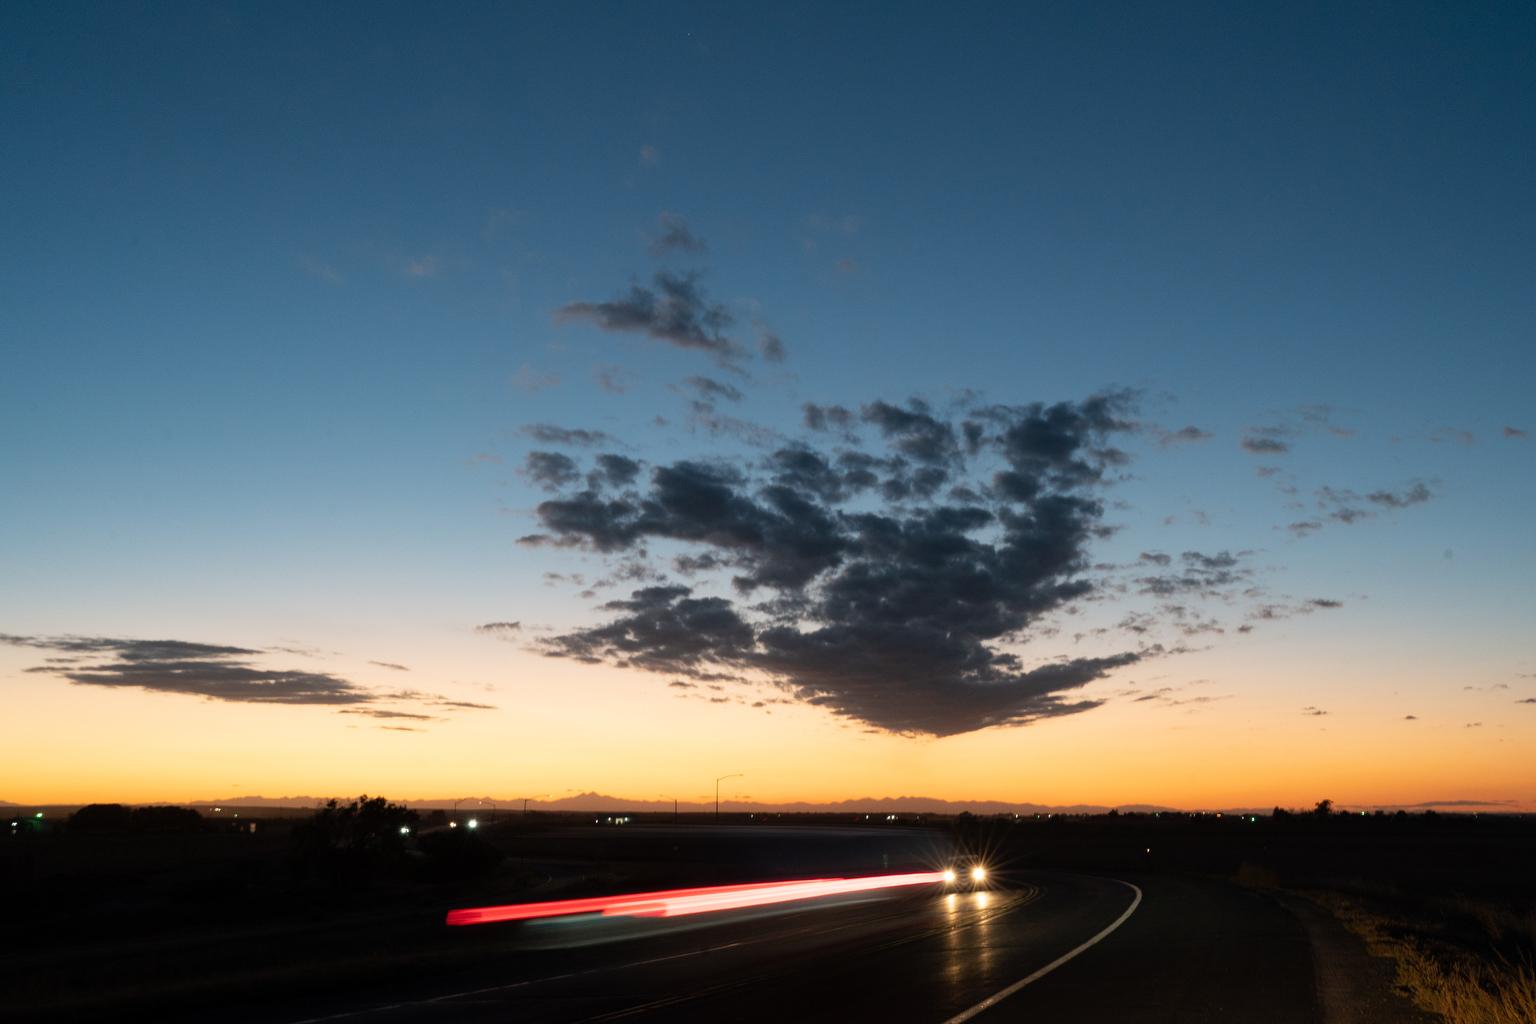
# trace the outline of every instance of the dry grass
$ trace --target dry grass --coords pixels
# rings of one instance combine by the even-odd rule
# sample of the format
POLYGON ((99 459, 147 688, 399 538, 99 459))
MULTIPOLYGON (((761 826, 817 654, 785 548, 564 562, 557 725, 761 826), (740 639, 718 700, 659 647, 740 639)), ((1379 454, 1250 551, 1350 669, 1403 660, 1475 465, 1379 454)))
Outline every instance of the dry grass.
POLYGON ((1325 907, 1365 941, 1371 954, 1389 958, 1396 964, 1397 980, 1419 1007, 1444 1017, 1451 1024, 1536 1024, 1536 970, 1529 961, 1513 962, 1499 956, 1483 959, 1435 938, 1432 930, 1418 923, 1372 911, 1356 900, 1335 892, 1307 892, 1308 896, 1325 907))

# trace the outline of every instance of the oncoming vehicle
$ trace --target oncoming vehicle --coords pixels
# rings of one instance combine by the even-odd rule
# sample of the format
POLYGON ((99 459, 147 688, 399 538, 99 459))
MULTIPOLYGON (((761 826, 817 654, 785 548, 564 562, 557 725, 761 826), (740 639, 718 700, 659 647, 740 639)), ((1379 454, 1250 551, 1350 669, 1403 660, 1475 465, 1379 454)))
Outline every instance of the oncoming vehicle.
POLYGON ((954 860, 952 864, 944 869, 943 877, 945 888, 952 891, 989 889, 991 885, 991 873, 978 857, 970 855, 962 855, 954 860))

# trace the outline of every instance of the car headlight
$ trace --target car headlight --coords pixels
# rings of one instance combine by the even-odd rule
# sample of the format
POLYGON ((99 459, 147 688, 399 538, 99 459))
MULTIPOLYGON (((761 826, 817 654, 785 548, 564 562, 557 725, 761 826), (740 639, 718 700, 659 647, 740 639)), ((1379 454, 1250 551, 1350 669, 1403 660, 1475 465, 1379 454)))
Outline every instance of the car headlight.
POLYGON ((971 877, 974 881, 981 881, 985 879, 987 875, 987 870, 983 867, 978 865, 972 868, 971 877))
POLYGON ((951 868, 948 868, 943 871, 943 879, 945 883, 952 883, 956 881, 957 877, 955 870, 951 868))

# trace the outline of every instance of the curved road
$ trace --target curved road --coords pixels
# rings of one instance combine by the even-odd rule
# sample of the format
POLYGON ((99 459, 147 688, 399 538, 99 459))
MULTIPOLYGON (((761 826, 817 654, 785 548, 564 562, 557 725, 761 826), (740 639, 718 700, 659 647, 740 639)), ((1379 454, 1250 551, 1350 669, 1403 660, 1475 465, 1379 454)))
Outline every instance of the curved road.
POLYGON ((1028 1021, 1250 1022, 1254 1024, 1309 1024, 1340 1019, 1373 1020, 1375 1015, 1324 1013, 1308 931, 1296 917, 1269 897, 1223 884, 1164 877, 1116 879, 1030 871, 1010 879, 1006 889, 946 896, 929 890, 848 901, 826 900, 768 911, 740 911, 670 922, 623 920, 532 922, 510 925, 521 944, 500 977, 474 979, 434 993, 376 994, 273 1019, 373 1022, 570 1021, 783 1021, 876 1019, 944 1024, 1028 1021))

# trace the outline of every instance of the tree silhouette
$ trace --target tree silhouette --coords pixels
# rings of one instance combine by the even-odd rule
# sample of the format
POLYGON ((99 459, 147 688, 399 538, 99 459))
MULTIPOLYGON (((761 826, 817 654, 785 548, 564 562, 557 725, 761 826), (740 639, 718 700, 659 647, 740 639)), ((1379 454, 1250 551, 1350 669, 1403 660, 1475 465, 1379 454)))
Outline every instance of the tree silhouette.
POLYGON ((365 795, 346 804, 331 800, 310 819, 294 829, 295 855, 300 874, 317 876, 333 888, 353 888, 370 880, 382 871, 403 864, 408 841, 419 819, 418 813, 402 805, 392 804, 382 797, 369 798, 365 795))

